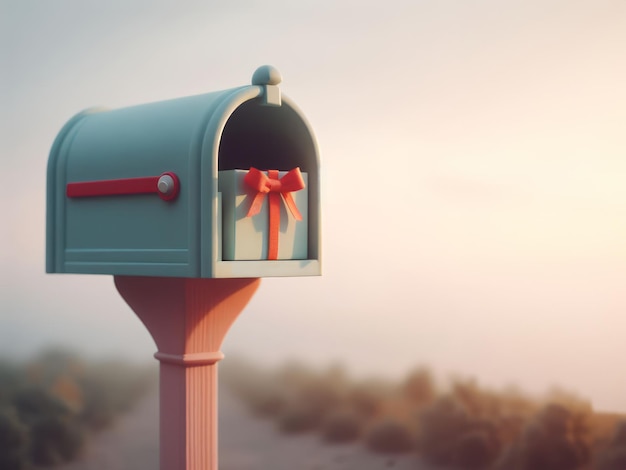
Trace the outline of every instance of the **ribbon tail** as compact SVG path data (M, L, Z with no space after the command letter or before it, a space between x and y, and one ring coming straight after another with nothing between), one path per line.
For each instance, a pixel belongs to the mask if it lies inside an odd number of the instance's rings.
M246 216L251 217L256 215L260 213L263 203L265 197L265 193L260 192L255 195L251 205Z
M300 221L303 219L301 214L293 198L292 194L290 192L286 193L281 193L284 199L286 205L296 220Z
M269 193L269 222L268 245L268 249L267 260L276 260L278 257L279 233L280 225L280 197L278 193Z

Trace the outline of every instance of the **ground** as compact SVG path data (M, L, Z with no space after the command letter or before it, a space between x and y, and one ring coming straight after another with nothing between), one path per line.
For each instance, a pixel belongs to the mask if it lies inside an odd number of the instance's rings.
M350 445L332 446L323 444L316 435L285 436L278 433L271 422L257 419L251 416L240 402L226 389L222 388L220 392L219 470L382 470L390 468L394 470L433 470L412 455L396 457L372 454L360 445ZM54 470L137 470L158 469L158 392L154 391L139 403L133 411L119 420L115 426L95 437L80 460Z

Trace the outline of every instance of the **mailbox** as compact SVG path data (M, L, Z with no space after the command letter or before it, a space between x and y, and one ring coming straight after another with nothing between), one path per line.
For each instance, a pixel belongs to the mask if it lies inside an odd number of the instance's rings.
M312 129L299 108L279 91L281 76L274 67L264 66L255 71L251 85L194 96L114 110L91 109L78 114L65 125L56 138L49 157L47 179L47 272L202 278L230 278L320 275L320 191L318 150Z

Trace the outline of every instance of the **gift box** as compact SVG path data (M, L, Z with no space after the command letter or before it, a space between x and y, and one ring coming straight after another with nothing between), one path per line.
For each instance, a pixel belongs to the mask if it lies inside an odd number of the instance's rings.
M288 171L260 171L252 168L248 170L224 170L218 172L218 190L221 194L222 244L222 260L291 260L308 259L308 204L307 173L301 173L298 168Z

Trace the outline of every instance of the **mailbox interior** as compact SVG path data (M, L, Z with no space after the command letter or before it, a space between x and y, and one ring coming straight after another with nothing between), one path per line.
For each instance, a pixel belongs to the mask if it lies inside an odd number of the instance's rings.
M259 99L246 101L234 110L226 122L220 137L217 163L217 170L246 169L253 167L263 170L273 169L288 170L297 167L308 174L308 260L245 261L224 261L219 258L220 248L215 246L213 259L215 270L214 277L254 276L320 275L319 256L319 233L320 229L319 210L319 167L317 147L310 127L297 108L287 99L283 97L282 106L273 106L263 105ZM221 234L215 234L214 238L221 244ZM221 225L214 222L213 228Z

